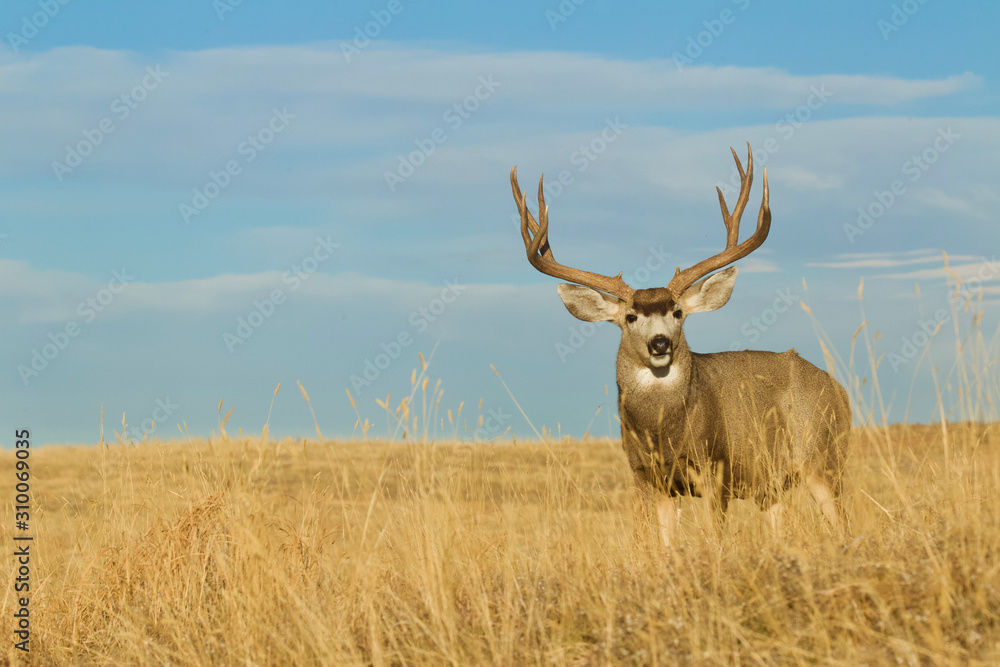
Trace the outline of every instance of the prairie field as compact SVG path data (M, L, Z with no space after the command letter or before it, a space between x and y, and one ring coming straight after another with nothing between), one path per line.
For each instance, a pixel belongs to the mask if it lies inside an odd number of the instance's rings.
M998 664L1000 654L1000 430L994 423L869 427L854 431L844 489L851 535L834 537L805 490L792 491L783 526L777 534L754 504L737 500L720 532L701 498L682 502L680 544L668 551L632 536L631 481L618 440L463 443L273 441L243 438L82 447L42 447L32 452L37 531L34 545L31 654L7 650L8 664L65 665L393 665L813 664ZM1 612L9 628L14 601L8 584ZM12 526L11 507L5 503L2 526Z

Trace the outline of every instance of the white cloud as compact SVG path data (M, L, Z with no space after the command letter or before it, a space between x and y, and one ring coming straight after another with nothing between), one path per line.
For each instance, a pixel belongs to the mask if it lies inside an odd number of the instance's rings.
M281 144L311 155L332 146L371 152L376 145L406 146L443 123L443 114L481 87L480 80L492 80L497 87L481 108L503 109L505 114L477 121L510 139L511 114L532 119L538 134L581 125L580 120L605 111L610 99L621 113L706 109L758 108L788 110L805 103L814 88L830 91L827 104L889 104L948 95L976 86L981 79L970 72L939 79L910 80L883 76L795 75L774 68L691 67L678 71L671 60L625 61L578 53L534 52L468 53L391 44L370 47L357 62L347 64L335 43L301 46L235 47L187 52L165 52L160 59L147 61L132 52L102 50L90 47L64 47L41 53L7 54L0 62L0 79L9 101L0 103L0 111L18 119L0 128L5 148L0 169L21 174L26 164L51 175L51 161L65 158L65 146L77 143L106 116L116 123L83 172L114 161L126 176L140 164L146 172L165 161L158 174L168 173L172 163L207 169L230 157L237 143L264 124L273 107L287 106L298 116ZM160 67L166 76L123 120L111 113L111 104L142 81L149 66ZM149 164L150 153L162 158Z
M793 168L779 171L777 177L778 182L787 184L793 188L800 190L832 190L842 187L843 181L841 176L829 174L821 175L802 168Z
M563 104L593 104L601 97L614 96L626 105L650 105L683 108L749 106L780 108L801 104L812 86L828 88L833 104L891 104L928 97L947 95L979 85L982 78L969 72L940 79L909 80L883 76L849 75L799 76L774 68L692 66L679 71L672 59L614 60L586 53L545 52L466 53L388 43L372 45L357 62L347 63L335 42L303 46L237 47L176 54L177 70L227 72L227 88L236 91L256 91L264 81L270 88L288 93L340 94L382 98L450 103L469 95L480 77L493 76L506 93L532 105L545 105L558 98ZM218 80L213 77L191 87L201 93L217 93Z
M967 214L973 212L973 206L968 200L950 195L936 188L928 187L916 193L915 199L931 207L941 210Z
M103 317L123 318L155 313L165 313L198 316L223 312L237 312L252 307L255 301L269 298L274 290L281 290L285 298L302 298L325 302L325 307L359 301L404 312L435 300L451 283L460 285L451 294L462 293L471 286L449 279L438 284L375 277L352 273L333 274L317 271L303 280L296 280L283 271L265 271L251 274L224 274L201 279L149 282L128 279L123 289L116 283L113 299L105 308ZM6 300L9 319L21 324L46 323L60 324L79 318L78 307L107 288L107 284L77 273L37 270L19 260L0 260L0 297ZM479 301L506 300L513 291L533 288L500 284L476 284L473 289ZM127 279L131 275L125 267L124 274Z
M108 271L108 280L102 281L78 273L35 269L20 260L0 260L0 296L9 302L8 308L12 319L19 324L44 323L63 323L80 318L80 308L94 308L106 317L121 317L137 308L177 312L227 308L235 299L263 295L281 285L282 272L272 271L246 275L220 275L209 278L159 282L142 282L134 279L135 268L124 265Z

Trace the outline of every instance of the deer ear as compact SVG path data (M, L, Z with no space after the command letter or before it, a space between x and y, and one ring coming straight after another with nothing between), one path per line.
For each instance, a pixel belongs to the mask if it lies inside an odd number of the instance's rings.
M579 319L590 322L607 321L616 321L623 301L616 297L608 295L588 287L572 284L561 284L556 288L564 304L571 314Z
M683 309L689 313L714 311L727 303L731 295L737 275L737 270L736 266L731 266L696 283L684 291L679 300Z

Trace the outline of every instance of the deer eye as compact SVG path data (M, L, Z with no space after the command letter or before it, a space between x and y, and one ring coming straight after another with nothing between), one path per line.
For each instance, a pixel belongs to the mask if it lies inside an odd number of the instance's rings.
M683 314L682 309L678 309L674 311L673 316L678 319L682 318Z
M625 319L627 323L634 323L637 319L637 315L631 313L626 315Z

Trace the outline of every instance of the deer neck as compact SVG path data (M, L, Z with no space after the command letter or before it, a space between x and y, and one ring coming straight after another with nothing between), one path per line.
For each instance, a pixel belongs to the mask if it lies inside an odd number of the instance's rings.
M683 421L685 406L689 401L693 360L690 350L682 336L676 346L670 366L666 369L653 369L620 350L617 361L617 375L621 418L635 427L642 429L652 428L653 424L679 423Z

